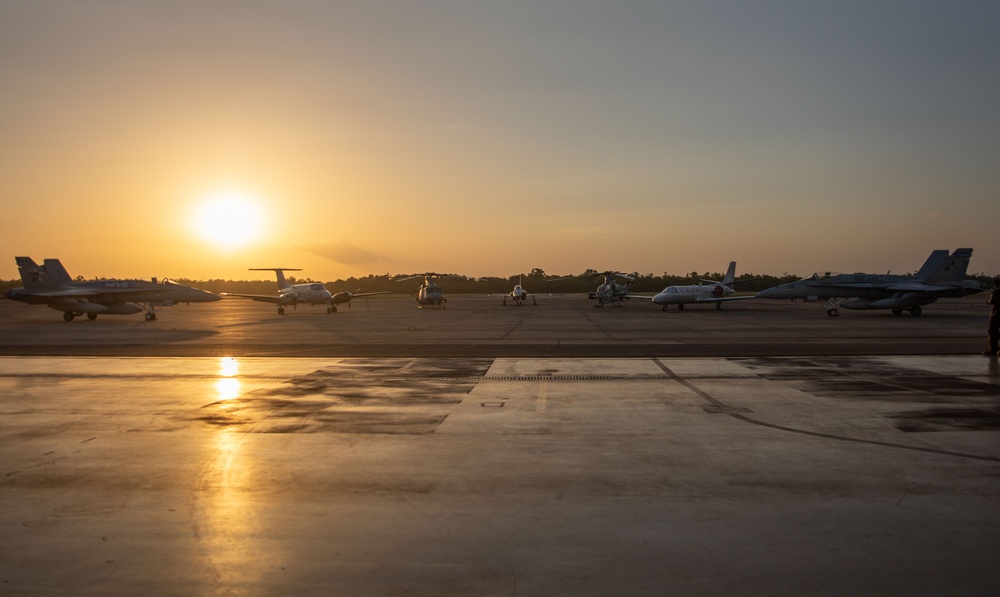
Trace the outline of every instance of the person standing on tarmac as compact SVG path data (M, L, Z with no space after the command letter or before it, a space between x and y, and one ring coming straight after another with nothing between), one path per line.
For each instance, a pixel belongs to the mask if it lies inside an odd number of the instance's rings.
M1000 276L994 280L990 296L985 303L992 306L988 326L988 348L981 354L996 356L1000 350L998 343L1000 340Z

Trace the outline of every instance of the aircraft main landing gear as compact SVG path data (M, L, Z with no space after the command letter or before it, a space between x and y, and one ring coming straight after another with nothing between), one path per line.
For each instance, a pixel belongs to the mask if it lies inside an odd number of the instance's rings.
M146 321L151 321L156 320L157 316L154 312L146 312L145 317Z
M283 315L285 314L285 310L283 306L279 306L277 310L277 311L279 315Z
M69 322L73 320L75 316L73 312L71 312L67 311L66 313L65 311L63 317L64 321Z
M831 309L827 309L827 315L833 317L838 316L839 314L836 308L829 308Z
M92 320L90 321L96 320L96 319L98 315L97 313L88 313L87 316L88 320Z

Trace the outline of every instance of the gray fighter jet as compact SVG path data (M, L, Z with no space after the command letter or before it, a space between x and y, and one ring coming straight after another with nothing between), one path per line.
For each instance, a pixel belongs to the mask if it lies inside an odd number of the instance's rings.
M115 279L74 282L58 259L45 259L41 267L28 257L15 257L24 286L7 291L4 296L9 299L30 304L43 304L64 313L64 321L72 321L75 316L86 314L91 321L101 314L132 314L144 311L146 320L156 320L156 307L170 306L180 303L216 301L222 299L219 295L168 281L123 280Z
M826 305L827 315L836 316L838 307L857 310L880 309L890 309L894 315L899 315L906 309L912 316L920 316L923 306L936 302L940 298L958 298L982 291L979 281L964 279L973 249L961 247L949 255L947 250L934 250L916 275L840 274L831 272L817 273L801 280L767 289L756 294L757 298L778 299L829 299Z

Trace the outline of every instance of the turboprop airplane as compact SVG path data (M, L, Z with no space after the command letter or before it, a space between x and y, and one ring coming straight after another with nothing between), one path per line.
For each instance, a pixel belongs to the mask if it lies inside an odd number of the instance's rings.
M973 250L969 247L956 250L949 255L947 250L934 250L915 275L841 274L831 272L817 273L801 280L767 289L756 294L758 298L789 299L802 298L814 300L828 298L826 308L828 316L838 316L837 307L856 310L879 309L890 309L894 315L900 315L905 309L913 316L920 316L923 306L936 302L940 298L958 298L982 291L979 281L964 279Z
M396 280L398 282L402 282L419 278L423 278L424 282L420 286L416 300L420 309L426 306L437 306L443 309L444 305L447 301L443 295L443 289L436 284L436 278L440 278L445 277L459 279L467 279L466 277L453 274L442 274L431 272L427 272L420 274L415 274Z
M229 296L243 298L248 298L255 301L276 303L278 314L284 314L286 305L296 308L299 303L312 305L321 304L326 305L328 314L336 312L336 307L333 300L333 295L327 290L323 284L314 282L291 285L286 281L283 271L302 271L297 268L249 268L249 271L275 271L279 291L277 295L255 295L231 293L223 293L223 296ZM354 294L351 298L362 295ZM349 299L341 302L349 302Z
M722 281L701 280L702 284L694 285L672 286L666 288L652 298L654 304L662 305L662 309L665 313L669 305L677 305L678 310L683 310L685 304L692 303L714 303L717 309L721 309L722 302L726 301L751 299L755 296L731 296L734 292L733 285L735 281L735 273L736 261L729 263L728 271Z
M132 314L145 311L145 320L150 321L157 319L156 307L171 306L180 303L220 301L220 295L165 280L159 283L155 277L150 281L117 279L86 281L73 281L59 259L45 259L40 267L30 257L15 257L24 286L7 291L4 296L9 299L30 304L43 304L53 309L63 312L63 319L68 322L73 320L76 316L86 314L88 319L93 320L100 314Z

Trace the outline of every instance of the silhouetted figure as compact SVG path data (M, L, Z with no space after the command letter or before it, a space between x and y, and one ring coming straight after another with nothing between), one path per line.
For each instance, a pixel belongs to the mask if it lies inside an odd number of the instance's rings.
M990 296L987 300L986 303L992 306L988 325L988 348L982 352L985 355L989 355L996 356L1000 350L998 343L1000 340L1000 278L995 278Z

